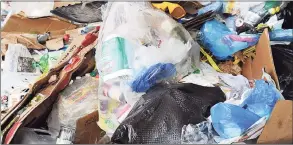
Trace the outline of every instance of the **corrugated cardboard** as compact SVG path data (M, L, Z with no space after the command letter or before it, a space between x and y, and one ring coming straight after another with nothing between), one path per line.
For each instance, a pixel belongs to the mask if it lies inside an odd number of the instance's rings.
M8 20L4 27L2 28L2 32L21 33L43 34L46 32L51 32L51 34L52 36L57 35L61 35L65 34L65 31L68 30L75 29L77 26L68 22L58 19L57 18L52 16L43 18L31 19L26 17L21 14L16 14L18 15L12 15Z
M62 48L63 46L64 48L63 37L58 37L60 38L57 38L46 41L46 47L50 50L58 50Z
M83 117L77 120L76 126L75 139L74 143L77 144L95 144L100 140L102 131L98 125L97 126L97 122L99 117L98 111L96 111Z
M259 41L256 46L256 55L253 61L251 57L246 59L245 62L245 63L242 68L242 75L246 77L249 80L258 79L262 79L263 72L262 69L264 68L266 73L268 73L272 78L275 81L276 85L277 88L280 89L278 78L275 68L272 54L271 50L269 36L268 31L266 28L260 37Z
M39 44L37 40L37 36L35 35L36 36L29 34L12 34L4 32L1 32L1 38L2 38L1 42L1 46L4 46L10 44L18 44L18 43L23 45L30 49L43 49L46 47L41 44Z
M293 142L293 136L292 132L293 130L292 126L293 102L290 100L282 100L277 102L273 110L270 118L266 124L262 133L258 139L257 143L260 144L284 144L284 143L288 144L292 144Z

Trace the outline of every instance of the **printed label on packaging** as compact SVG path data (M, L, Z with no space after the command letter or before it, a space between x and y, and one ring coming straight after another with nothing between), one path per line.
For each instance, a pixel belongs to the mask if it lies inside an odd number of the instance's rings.
M102 55L101 62L102 66L101 70L104 82L105 81L110 80L110 79L128 76L132 74L131 67L132 63L133 51L132 52L133 47L128 41L123 38L119 37L115 37L113 38L108 40L104 42L103 41L102 50Z

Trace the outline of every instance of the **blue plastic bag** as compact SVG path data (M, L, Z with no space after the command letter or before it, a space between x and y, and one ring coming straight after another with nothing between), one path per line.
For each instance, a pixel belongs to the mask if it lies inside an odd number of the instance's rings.
M293 29L279 29L275 30L269 33L270 39L272 41L284 41L293 42Z
M212 107L211 110L212 124L217 133L223 138L227 138L226 139L235 137L240 136L244 132L252 125L261 118L257 115L241 107L235 105L224 103L218 103Z
M216 13L218 13L222 11L222 9L223 3L221 2L214 2L210 4L199 9L197 14L200 15L206 13L210 11L212 11Z
M216 131L221 137L226 138L231 138L242 135L245 131L259 119L263 117L269 118L270 115L277 101L284 98L281 95L272 83L268 83L264 80L255 80L255 87L249 95L243 102L243 103L238 106L230 104L223 103L219 103L213 106L211 109L212 124Z
M158 81L172 76L176 74L176 69L174 64L168 63L159 63L157 64L152 66L148 69L139 74L133 82L132 81L131 87L133 91L138 92L145 92L151 87Z
M269 117L277 101L281 99L282 97L281 95L272 83L268 83L264 80L256 80L255 83L255 87L251 93L243 102L240 106L245 108L250 111L256 114L261 117Z
M225 25L218 21L214 19L215 20L208 21L203 25L200 31L202 36L200 38L202 45L206 48L204 49L209 49L212 53L217 59L222 60L229 58L229 56L231 56L236 52L254 45L258 42L259 37L260 36L256 34L242 35L238 35L234 32L230 31L228 27Z

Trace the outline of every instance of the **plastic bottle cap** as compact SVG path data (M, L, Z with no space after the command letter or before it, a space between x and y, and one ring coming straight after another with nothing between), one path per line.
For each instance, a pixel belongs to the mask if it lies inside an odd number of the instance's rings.
M275 8L275 9L277 13L280 12L280 7L279 6Z

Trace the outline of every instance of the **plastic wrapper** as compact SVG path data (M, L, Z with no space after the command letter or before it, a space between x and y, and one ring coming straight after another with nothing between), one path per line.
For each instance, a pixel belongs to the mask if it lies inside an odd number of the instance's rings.
M279 29L275 30L269 33L270 40L273 41L286 41L293 42L293 29Z
M58 59L60 58L64 51L62 50L58 51L49 52L40 57L40 60L35 63L34 64L35 67L39 67L42 72L45 73L49 71L50 69L54 67L57 62Z
M48 119L48 124L49 130L52 130L52 132L59 132L61 126L72 128L74 129L76 126L76 121L80 118L97 110L98 110L98 96L97 98L98 90L98 80L89 76L86 76L79 79L77 79L59 94L59 97L55 104L54 103L53 109L49 118Z
M196 124L206 120L209 115L210 109L214 104L225 100L225 96L219 87L205 87L192 84L157 84L146 92L134 106L124 121L119 126L116 130L111 139L115 143L140 143L144 144L157 143L176 144L181 143L181 131L183 126L187 124Z
M186 125L183 126L182 131L181 140L181 144L216 144L216 141L214 140L214 136L218 134L213 130L211 122L205 121L204 121L200 123L195 125L190 124Z
M291 45L271 45L273 58L274 58L274 63L278 77L280 85L282 92L282 94L286 100L293 100L293 48L293 43L289 44Z
M254 45L258 42L259 37L260 36L251 34L252 35L238 35L233 32L232 32L223 24L216 20L213 20L206 22L201 29L201 36L200 38L201 42L205 49L209 49L216 58L220 60L226 59L233 55L236 52Z

